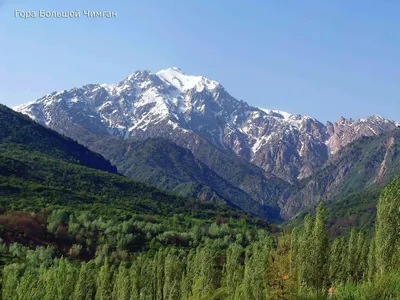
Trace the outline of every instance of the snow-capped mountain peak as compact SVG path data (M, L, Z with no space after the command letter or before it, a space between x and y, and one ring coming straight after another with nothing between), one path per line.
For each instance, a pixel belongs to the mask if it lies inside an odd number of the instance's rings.
M185 92L196 87L196 91L201 91L205 88L209 90L214 90L219 84L218 82L210 79L203 76L198 76L188 75L180 69L176 67L173 67L168 69L162 70L156 73L158 77L176 88L181 92Z
M196 147L196 140L203 139L220 149L237 155L252 162L272 174L291 181L311 175L312 170L326 162L329 153L333 153L361 136L384 133L394 128L397 124L377 115L356 121L341 118L337 123L324 125L314 118L285 112L254 107L231 96L217 81L201 76L189 75L175 67L154 73L147 71L136 71L117 84L91 84L65 91L51 93L36 101L13 108L26 114L38 122L79 140L83 129L88 133L101 136L112 135L128 138L164 137L192 150Z

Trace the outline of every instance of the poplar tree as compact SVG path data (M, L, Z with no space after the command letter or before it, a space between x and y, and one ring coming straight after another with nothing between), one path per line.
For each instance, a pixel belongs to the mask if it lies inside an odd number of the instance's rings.
M56 268L54 265L49 268L46 271L43 275L45 283L45 300L50 300L57 299L58 291L57 292L57 287L56 283L55 285L57 273Z
M96 300L107 300L112 299L113 283L114 282L113 278L114 272L113 268L109 263L107 258L106 258L104 263L101 267L98 274L97 285L97 289L95 297Z
M357 265L355 277L356 281L360 281L365 277L367 270L368 251L368 247L365 235L365 233L362 229L358 234L357 247L357 256L356 261Z
M130 298L130 283L129 270L126 266L125 262L120 263L120 264L116 273L113 291L113 299L120 300L129 300Z
M347 259L346 266L347 272L347 277L348 281L354 281L357 267L357 234L354 228L352 228L350 233L350 237L348 242Z
M131 288L130 286L130 300L134 300L139 299L141 290L140 289L140 279L142 260L142 256L138 256L140 257L136 257L132 263L132 264L129 271Z
M260 241L254 242L247 248L246 252L245 265L243 285L244 293L244 299L265 299L268 284L267 280L268 262L269 253L271 248L271 241L268 237Z
M384 190L380 197L377 209L376 236L376 263L377 271L381 274L399 267L400 262L399 261L398 253L400 246L400 236L399 232L400 224L400 180L395 179Z
M82 263L81 266L78 277L75 287L73 296L73 300L91 300L95 294L96 284L96 276L97 270L93 260L86 263Z
M241 256L244 250L242 246L236 243L232 243L229 247L226 252L226 262L224 265L223 273L222 288L224 289L224 293L227 295L228 299L234 299L236 291L243 279L243 267L240 261Z
M28 270L26 270L20 279L16 291L14 291L18 297L18 300L40 300L44 298L45 294L45 292L42 286L39 282L39 278L38 274L32 271Z
M171 300L177 300L182 299L181 294L181 286L182 274L184 262L178 254L171 250L165 258L164 266L164 274L163 295L162 299Z
M312 240L314 223L312 215L307 215L304 220L304 228L300 234L299 241L299 249L298 254L296 260L298 263L298 272L299 282L300 288L311 286L312 282L313 266L313 250L312 252L313 244L313 238Z
M7 300L15 300L17 299L17 295L15 292L17 288L18 284L19 276L19 269L17 265L16 264L12 264L10 265L6 265L3 270L2 283L2 299Z
M317 208L315 223L313 230L313 247L312 251L313 261L312 266L314 277L314 281L315 287L319 290L325 287L327 278L327 272L326 265L328 257L328 241L327 218L326 210L324 207L325 203L322 201Z
M345 281L346 271L346 241L344 237L337 237L334 241L331 248L329 262L329 268L328 266L329 274L329 278L331 285L335 286Z
M371 282L376 272L376 261L375 257L376 253L375 241L375 237L373 237L370 242L369 250L368 255L368 268L367 279Z
M193 264L193 283L192 288L191 295L190 299L197 300L207 299L211 298L214 292L215 288L214 284L215 270L214 268L215 254L213 250L209 245L205 247L199 247L196 249Z
M66 259L62 257L59 261L56 269L55 276L55 280L54 284L56 285L57 293L57 299L62 300L69 300L70 296L74 294L74 289L77 276L77 269Z
M269 262L267 270L268 274L267 281L268 285L267 294L269 299L290 299L294 297L292 292L297 282L296 278L292 276L292 264L291 259L293 250L292 239L292 234L285 233L285 234L279 237L278 242L276 249L271 250L269 256Z
M160 249L156 254L153 259L154 263L153 266L153 272L155 276L154 285L155 285L154 290L155 288L154 294L155 292L155 299L160 300L164 299L164 289L163 291L165 278L164 272L165 258L166 254L168 251L168 249Z

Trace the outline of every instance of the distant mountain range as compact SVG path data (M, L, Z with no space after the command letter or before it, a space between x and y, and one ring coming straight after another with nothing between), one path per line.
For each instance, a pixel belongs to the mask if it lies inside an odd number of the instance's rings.
M278 217L279 211L286 218L293 216L306 204L334 194L323 188L318 196L310 198L310 182L328 166L337 167L336 160L345 154L347 146L362 137L384 136L399 127L398 123L379 116L371 116L356 121L342 117L334 124L328 122L325 126L315 118L255 107L231 96L219 82L205 77L188 75L176 67L155 73L144 71L135 72L117 84L91 84L65 91L51 93L38 100L13 108L29 116L34 120L78 141L111 160L121 172L130 177L144 181L179 194L224 200L246 210L256 205L259 214ZM141 142L150 138L162 138L170 142L155 139L151 142ZM364 187L373 184L367 181ZM264 206L269 213L263 212Z

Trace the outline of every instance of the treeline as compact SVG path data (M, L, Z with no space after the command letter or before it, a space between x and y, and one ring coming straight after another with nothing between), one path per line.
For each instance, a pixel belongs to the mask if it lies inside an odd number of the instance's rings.
M198 242L181 246L173 244L148 249L117 260L106 253L96 253L95 258L84 261L78 259L59 257L48 248L42 247L32 251L21 246L2 244L1 251L19 259L4 267L2 279L2 299L193 299L327 299L398 299L400 295L400 181L396 180L387 186L380 197L374 234L370 237L362 231L352 230L350 236L330 239L327 226L327 212L322 202L318 207L315 216L307 215L303 225L283 233L277 238L262 231L246 229L246 224L229 233L229 226L214 224L206 230L197 232ZM54 214L47 225L55 230L65 223ZM118 230L110 235L119 235ZM190 234L195 236L195 230ZM75 231L79 232L78 225Z

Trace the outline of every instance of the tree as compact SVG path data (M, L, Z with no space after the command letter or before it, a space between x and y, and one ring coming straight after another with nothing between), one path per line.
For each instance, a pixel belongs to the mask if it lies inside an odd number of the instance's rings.
M304 228L300 234L299 241L299 249L296 260L297 262L298 274L300 289L304 287L310 286L312 285L313 263L314 263L313 258L313 239L311 238L313 234L314 229L313 231L314 223L312 215L307 215L304 220Z
M268 285L267 278L268 267L269 259L269 254L272 246L272 242L270 238L266 238L260 241L254 242L246 249L245 267L243 283L243 287L244 299L248 300L252 300L265 299Z
M334 241L331 247L328 271L329 269L329 279L332 286L336 286L340 283L345 282L346 276L346 253L347 255L346 241L344 237L337 237Z
M368 250L368 244L363 230L361 230L358 234L357 245L356 260L357 268L356 266L355 280L359 282L359 281L363 280L366 275L367 270Z
M36 273L29 270L26 270L21 278L20 278L17 289L13 292L18 296L18 300L40 300L44 298L45 294L45 292L39 280L40 277Z
M129 270L126 266L126 262L123 262L119 265L117 273L115 277L115 281L113 291L113 299L120 300L129 300L130 298L130 283Z
M224 289L224 293L230 297L234 297L236 290L240 285L243 279L243 267L240 260L244 250L242 246L236 243L232 243L229 247L226 252L226 262L224 266L223 273L222 288Z
M356 231L353 227L350 233L350 237L348 242L347 259L346 266L347 272L347 277L348 281L354 281L357 267L357 235Z
M94 261L93 260L86 263L82 263L81 266L78 277L75 287L73 296L73 300L91 300L95 294L96 284L96 278L95 278L97 271Z
M376 234L375 233L376 241L376 264L377 270L381 275L385 272L393 270L395 268L399 267L399 260L398 253L400 246L400 237L399 233L400 223L400 180L396 179L386 187L380 197L378 204L377 211Z
M109 264L108 260L106 257L105 263L101 267L98 275L97 284L97 289L95 299L98 300L105 300L112 299L113 284L114 280L113 279L114 271L113 267Z
M57 299L62 300L68 300L70 296L74 293L74 289L77 276L77 269L66 259L62 257L58 263L58 267L56 270L55 279L55 283L57 291Z
M325 288L327 281L327 271L326 267L328 256L328 242L327 217L326 210L324 207L324 201L322 201L317 208L315 223L313 230L313 247L312 251L313 263L314 284L318 292L321 288Z
M181 286L182 274L184 262L180 259L179 253L175 253L172 249L165 258L164 269L163 299L170 300L177 300L181 299Z
M269 299L292 299L296 295L292 294L297 283L296 277L294 277L292 256L294 251L294 244L295 240L293 236L296 233L292 231L290 234L286 233L279 237L278 244L275 249L271 249L269 257L268 274L267 280L268 286L267 294Z
M211 246L207 246L205 247L200 247L196 248L195 254L193 257L193 262L191 262L191 267L190 271L187 275L193 277L190 299L196 300L209 299L213 295L215 288L214 282L214 278L216 274L214 266L215 257L215 253Z
M17 299L17 296L15 292L17 288L18 284L19 276L20 271L18 266L14 264L12 264L4 267L3 273L2 288L2 299L7 300L12 300Z
M372 238L370 242L369 250L368 255L368 268L367 279L371 282L376 272L376 263L375 254L376 256L375 238Z

